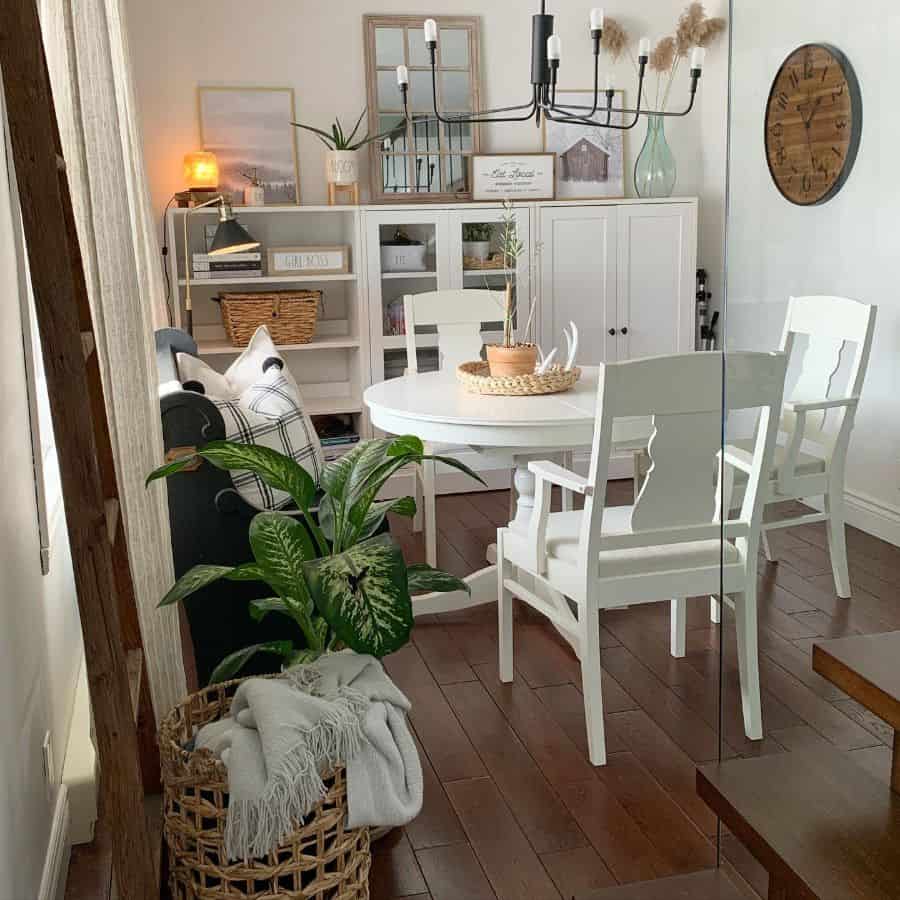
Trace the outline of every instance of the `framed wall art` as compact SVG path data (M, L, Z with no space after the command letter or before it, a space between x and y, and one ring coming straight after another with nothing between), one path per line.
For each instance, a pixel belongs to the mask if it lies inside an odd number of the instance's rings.
M556 200L616 199L625 197L624 132L598 126L568 124L543 119L543 147L546 152L555 153L557 158L555 196ZM558 105L591 106L593 102L593 90L557 90L556 101ZM613 107L624 108L624 91L617 90L613 100ZM611 113L610 124L622 124L622 113ZM605 93L601 91L601 102L605 104Z
M255 170L264 191L266 204L294 204L300 202L299 173L295 128L290 123L296 120L293 88L199 86L198 91L198 106L201 142L204 149L215 153L220 171L220 190L230 192L235 202L239 201L248 182L245 174Z
M474 154L471 159L471 171L472 199L476 201L509 200L518 201L554 200L556 157L553 153Z

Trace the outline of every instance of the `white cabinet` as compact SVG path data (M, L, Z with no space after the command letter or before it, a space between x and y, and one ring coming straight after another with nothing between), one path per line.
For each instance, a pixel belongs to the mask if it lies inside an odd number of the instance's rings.
M402 299L405 295L445 289L486 288L501 290L509 273L497 263L503 208L496 205L460 204L451 207L431 206L366 208L365 214L366 265L370 315L370 334L373 382L402 375L406 365L405 325L402 314ZM531 294L530 270L531 266L530 206L515 209L516 233L525 248L514 269L516 291L527 317L527 301ZM423 268L410 271L411 266L399 266L400 271L390 271L383 261L383 245L398 238L398 231L401 238L420 243L425 252ZM437 337L434 327L418 329L419 366L422 371L437 367ZM486 238L493 261L481 262L465 255L464 243L475 235ZM502 309L498 303L497 320L483 323L483 334L486 341L500 340Z
M694 284L696 264L696 201L689 200L649 202L621 202L613 204L543 205L539 210L541 293L541 342L545 350L558 344L570 319L576 323L580 331L579 361L589 364L692 350L693 346Z
M616 273L617 211L615 206L544 206L539 212L541 245L539 254L541 323L540 342L545 352L563 341L563 330L572 320L578 326L580 337L578 362L594 365L616 358Z

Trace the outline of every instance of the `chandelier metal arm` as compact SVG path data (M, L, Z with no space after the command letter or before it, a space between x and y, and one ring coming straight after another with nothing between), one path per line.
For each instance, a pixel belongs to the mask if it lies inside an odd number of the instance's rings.
M700 47L695 47L690 66L690 97L686 109L672 112L642 109L644 82L650 54L650 41L642 37L638 54L638 79L637 104L633 109L613 106L614 90L608 78L605 86L606 104L602 108L599 81L599 59L601 47L603 16L602 10L592 10L590 21L594 60L594 85L592 106L584 106L556 103L558 73L561 55L560 38L554 33L553 16L546 14L546 1L541 0L541 14L532 17L532 76L533 96L529 103L513 106L456 114L443 114L438 110L436 53L438 36L438 24L430 18L424 25L426 46L430 54L433 112L434 120L444 124L486 124L527 121L533 119L539 126L542 116L555 122L623 131L634 129L641 116L659 116L663 118L686 117L693 109L705 51ZM405 64L397 68L399 87L402 95L404 119L409 123L415 122L408 109L409 76ZM612 124L612 113L631 118L626 124ZM430 115L421 121L433 121Z

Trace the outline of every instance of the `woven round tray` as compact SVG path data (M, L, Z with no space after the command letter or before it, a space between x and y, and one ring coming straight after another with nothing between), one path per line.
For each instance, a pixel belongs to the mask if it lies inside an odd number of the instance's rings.
M457 368L457 379L470 392L488 395L523 396L556 393L570 389L580 379L581 371L578 367L565 371L560 366L552 366L545 374L529 374L514 376L490 376L489 365L485 360L460 364Z
M369 896L368 876L371 861L369 829L346 829L347 797L345 770L341 765L323 779L327 788L325 797L285 839L265 857L235 862L228 861L223 844L228 802L228 777L225 765L208 750L190 751L184 748L196 728L227 715L240 680L213 685L185 699L161 723L159 736L164 792L164 832L169 855L170 888L173 900L267 900L276 896L301 900L367 900Z

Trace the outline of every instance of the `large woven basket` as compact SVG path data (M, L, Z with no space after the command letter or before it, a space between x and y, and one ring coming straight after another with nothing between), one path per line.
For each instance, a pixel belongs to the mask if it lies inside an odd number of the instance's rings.
M285 290L281 291L246 293L221 293L219 299L224 327L229 341L236 347L247 346L259 326L266 325L275 344L308 344L314 336L322 292L317 290Z
M581 370L576 367L566 371L558 366L551 366L547 373L509 376L491 376L488 362L482 361L462 363L457 368L457 379L469 392L487 395L516 396L527 396L556 393L570 389L580 378Z
M229 799L227 769L209 750L189 751L183 748L193 735L196 727L226 716L240 679L211 686L190 696L167 716L160 727L160 746L164 793L164 833L169 855L170 887L173 900L271 900L282 897L292 900L368 900L368 876L371 862L369 829L346 829L347 806L345 769L340 766L324 779L328 794L283 843L264 858L229 863L224 847L224 833Z

